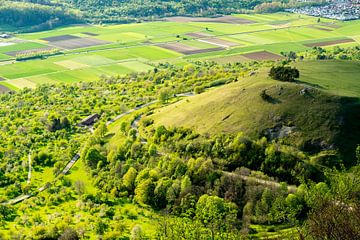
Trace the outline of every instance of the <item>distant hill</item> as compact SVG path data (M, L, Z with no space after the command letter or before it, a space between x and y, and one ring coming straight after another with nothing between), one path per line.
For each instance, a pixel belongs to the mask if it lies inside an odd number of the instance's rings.
M7 30L22 31L38 31L50 29L57 27L57 26L82 22L82 17L79 11L68 8L60 5L54 4L46 4L40 0L39 3L32 3L35 1L23 2L10 1L4 0L0 0L0 33L3 28Z
M312 85L303 82L293 83L287 83L271 80L267 75L267 70L263 70L254 76L248 77L226 86L212 90L163 108L155 112L150 118L154 119L156 125L175 126L185 126L196 130L201 133L231 133L242 132L254 138L265 136L270 139L281 138L285 141L295 145L308 152L317 152L323 150L340 148L345 155L352 154L355 148L355 143L359 141L360 125L358 119L360 119L358 99L354 98L335 95L328 91L323 91L319 85ZM260 95L264 90L270 98L266 102ZM329 78L329 82L337 82L342 86L340 79L333 79ZM317 67L321 64L326 68L327 64L334 64L331 62L321 62ZM303 68L310 67L311 62L303 63ZM342 64L340 62L337 69L341 71ZM318 78L325 78L323 71ZM316 70L311 76L316 79Z
M22 27L37 26L26 30L31 31L50 29L56 26L83 21L94 23L124 23L142 20L152 20L172 16L214 16L241 13L256 9L262 12L271 12L284 10L287 7L295 7L299 5L310 4L317 4L317 0L311 2L301 3L294 2L288 3L277 3L275 8L271 7L267 0L244 0L240 1L234 0L210 0L206 1L176 0L144 0L66 0L62 1L52 0L26 0L22 1L4 0L0 0L0 30L2 25L9 25L17 28ZM259 8L255 7L263 6Z

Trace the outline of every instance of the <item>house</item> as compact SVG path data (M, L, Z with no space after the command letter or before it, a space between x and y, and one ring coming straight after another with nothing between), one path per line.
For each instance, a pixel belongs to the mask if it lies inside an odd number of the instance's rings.
M81 121L78 125L79 126L91 126L96 122L99 120L100 116L100 115L96 113L94 114L93 114L87 117Z
M6 39L11 38L11 35L7 34L0 34L0 38Z

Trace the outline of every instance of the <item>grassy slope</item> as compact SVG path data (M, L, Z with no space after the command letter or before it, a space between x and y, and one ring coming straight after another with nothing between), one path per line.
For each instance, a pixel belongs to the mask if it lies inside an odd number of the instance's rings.
M299 92L306 87L303 83L285 83L272 80L267 77L267 71L265 70L255 76L242 79L238 82L192 97L156 111L152 117L156 125L177 126L183 126L193 128L202 133L217 133L222 132L233 133L241 131L252 137L259 137L263 130L274 127L279 124L287 126L296 126L297 130L289 140L300 146L306 141L320 139L325 140L328 144L344 141L337 138L341 132L341 120L346 108L342 104L344 98L315 88L311 90L309 96L303 96ZM321 62L316 65L315 71L306 73L301 81L317 82L313 79L321 80L326 73L316 74L321 69L326 69L329 63L333 66L334 62ZM335 90L339 76L332 77L331 72L327 72L327 80L332 83L327 90ZM260 97L260 92L267 88L267 93L275 99L272 103L266 102ZM350 89L357 76L349 73L346 80ZM352 68L348 69L346 64L340 63L336 69L352 71ZM313 62L305 62L300 65L304 69L313 66ZM360 92L353 93L360 97ZM342 91L340 95L348 91Z

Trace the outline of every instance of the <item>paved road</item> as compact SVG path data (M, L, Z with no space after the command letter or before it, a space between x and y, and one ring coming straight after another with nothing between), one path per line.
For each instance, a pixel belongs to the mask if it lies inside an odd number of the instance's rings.
M61 174L65 175L73 166L80 157L80 153L77 153L65 167L60 174Z

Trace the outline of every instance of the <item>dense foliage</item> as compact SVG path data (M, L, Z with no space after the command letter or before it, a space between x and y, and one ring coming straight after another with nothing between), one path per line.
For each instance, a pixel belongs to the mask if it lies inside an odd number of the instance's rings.
M39 165L55 164L57 170L70 160L81 144L81 139L86 131L76 125L83 118L93 113L97 113L107 120L129 109L156 99L157 94L162 95L161 88L172 94L192 91L197 85L200 78L204 84L226 78L232 81L236 79L246 66L219 66L210 64L203 67L194 65L185 66L187 71L172 66L164 65L149 73L134 74L128 77L118 77L104 78L96 82L82 83L71 85L44 85L34 90L26 89L19 92L0 96L1 141L0 146L0 185L5 193L2 198L11 198L23 192L31 191L28 187L22 186L21 182L26 178L26 170L23 166L26 162L30 151L34 159L40 158Z
M180 68L168 64L158 65L153 71L125 76L102 77L99 81L64 85L43 85L33 90L27 89L0 97L1 140L0 145L0 178L2 202L24 193L33 193L34 197L17 206L0 205L0 224L14 223L21 229L30 229L31 239L75 239L97 235L103 239L142 239L154 236L159 239L240 239L256 232L253 224L293 227L303 226L300 233L307 237L317 239L322 235L329 234L321 225L332 226L334 217L340 210L342 227L336 228L336 233L349 239L357 239L359 216L353 209L359 209L359 171L357 167L341 172L328 169L341 168L341 161L334 151L325 151L315 156L305 152L280 139L252 139L241 133L198 134L194 129L159 126L152 120L153 107L138 109L143 104L159 100L158 105L170 104L177 100L174 95L196 91L200 93L209 88L237 81L269 63L257 63L218 65L214 63L193 63ZM66 175L53 182L44 193L36 195L37 186L26 184L27 162L30 153L35 173L51 169L53 175L57 175L67 162L78 152L96 190L88 193L83 178L73 182ZM136 219L142 216L150 218L158 223L153 236L147 236L139 225L130 228L123 219ZM95 124L93 133L77 125L85 117L94 113L99 113L100 121ZM116 122L115 132L110 132L105 123L118 115L136 107L138 111ZM145 209L136 213L122 209L125 203ZM55 209L55 213L40 214L32 212L43 208ZM59 213L57 207L68 202L76 202L71 207L66 205L66 211ZM83 214L89 214L90 220L85 223L80 220ZM20 231L12 234L13 238L21 238L25 235ZM159 220L153 218L154 212L162 216ZM298 231L289 231L289 235L298 235ZM356 153L357 157L360 151L358 147Z
M58 26L67 24L71 24L81 22L81 18L80 14L76 11L66 8L58 6L51 6L34 3L16 2L1 0L0 3L0 25L8 25L19 28L27 27L26 31L38 31L42 30L51 29Z
M99 23L124 23L136 21L143 19L150 20L162 17L173 16L212 16L223 15L242 12L252 10L256 7L256 12L271 12L284 10L285 8L294 7L306 4L318 4L324 2L320 0L307 1L303 3L293 0L277 1L273 3L269 0L245 0L239 1L235 0L207 1L202 0L196 1L185 0L177 1L149 0L145 1L133 0L119 0L115 1L111 0L68 0L64 1L50 0L30 0L22 1L0 0L0 25L3 24L19 27L33 26L25 31L35 31L53 28L60 25L72 23L77 23L81 21L87 21Z
M270 69L269 76L276 80L292 82L296 79L300 77L300 73L298 69L290 67L291 66L274 66Z

